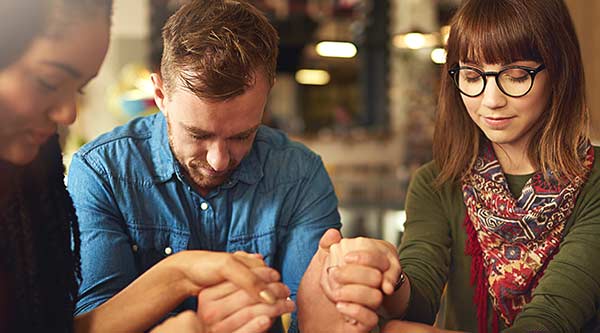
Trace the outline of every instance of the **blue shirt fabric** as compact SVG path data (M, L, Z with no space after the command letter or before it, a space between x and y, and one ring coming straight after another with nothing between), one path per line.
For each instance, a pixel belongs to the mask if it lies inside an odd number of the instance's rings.
M252 253L261 253L266 263L280 272L284 283L290 288L294 299L302 276L318 246L319 239L327 229L341 227L336 198L332 184L319 156L301 144L292 141L282 132L263 126L259 128L252 148L226 183L214 189L205 197L191 187L169 147L165 117L159 114L136 119L101 136L84 146L73 157L68 176L68 188L75 205L81 232L81 257L83 278L80 286L76 315L92 310L120 291L145 271L170 254L189 249L197 249L232 252L240 250Z

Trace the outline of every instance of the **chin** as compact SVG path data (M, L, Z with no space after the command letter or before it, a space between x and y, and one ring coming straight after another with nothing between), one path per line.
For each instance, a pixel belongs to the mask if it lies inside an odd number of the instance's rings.
M7 154L2 154L0 157L2 159L16 165L23 166L28 164L32 162L37 156L40 148L36 146L31 148L27 150L20 150L16 152L12 152Z

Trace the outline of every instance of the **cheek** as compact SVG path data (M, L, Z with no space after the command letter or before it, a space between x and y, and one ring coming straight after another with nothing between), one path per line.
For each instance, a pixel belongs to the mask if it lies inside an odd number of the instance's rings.
M480 98L471 98L464 96L462 96L462 100L465 107L470 117L474 120L481 103Z
M3 126L11 126L12 130L16 130L15 126L20 127L28 124L33 125L38 124L45 121L45 98L31 88L23 84L16 84L14 85L7 85L4 87L0 87L0 114L2 117Z

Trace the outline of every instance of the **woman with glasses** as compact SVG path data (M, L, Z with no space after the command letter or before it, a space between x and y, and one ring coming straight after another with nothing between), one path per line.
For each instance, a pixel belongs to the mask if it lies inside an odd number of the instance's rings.
M384 279L391 270L401 270L394 294L383 297L383 307L391 318L402 319L388 323L383 332L438 332L445 329L475 332L578 332L593 328L600 300L600 178L600 149L591 145L588 135L589 112L585 102L584 74L578 41L567 8L562 0L464 0L453 19L447 47L448 54L442 81L434 138L434 161L421 167L412 178L406 200L407 219L398 260L391 259L387 265L364 261L362 265L380 269ZM330 298L346 318L346 324L366 325L377 304L363 295L375 295L366 288L359 289L356 285L378 286L361 274L351 274L356 255L344 258L347 266L332 275L342 290ZM381 240L342 243L338 258L352 251L366 252L373 258L392 253L390 246ZM332 266L323 263L322 274L332 273Z
M410 298L407 306L396 313L406 320L433 324L441 302L444 310L438 319L438 327L476 332L499 331L576 332L592 325L597 314L600 295L600 266L596 264L600 251L600 150L591 146L588 134L589 111L585 103L584 75L579 46L572 21L563 0L468 0L463 3L453 20L447 47L447 69L443 76L434 139L434 160L417 171L411 183L406 203L407 215L405 235L400 248L400 262L411 287L402 298ZM415 331L419 328L430 332L433 328L405 322L388 324L387 332Z

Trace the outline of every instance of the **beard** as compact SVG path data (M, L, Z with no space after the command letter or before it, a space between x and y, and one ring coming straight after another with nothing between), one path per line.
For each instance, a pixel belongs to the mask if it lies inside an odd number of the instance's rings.
M185 175L196 187L202 191L209 191L221 185L227 181L239 163L231 157L228 166L226 170L215 175L209 173L217 173L206 160L206 156L200 158L196 157L194 159L186 161L185 156L174 143L171 124L168 117L166 117L167 123L169 145L174 156L182 168Z

